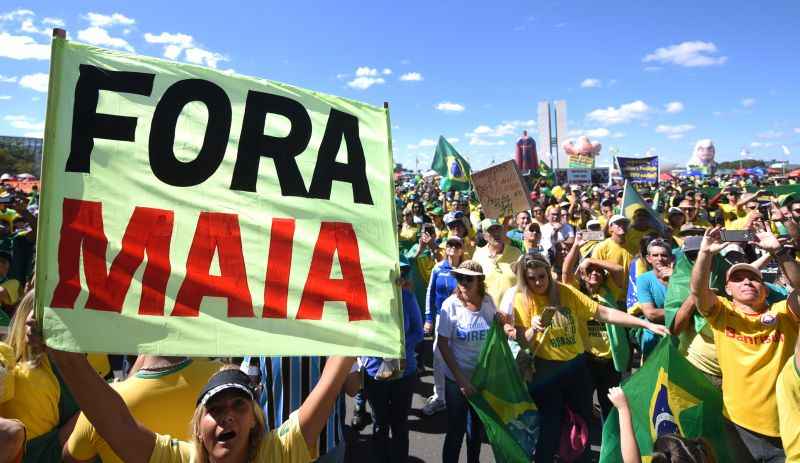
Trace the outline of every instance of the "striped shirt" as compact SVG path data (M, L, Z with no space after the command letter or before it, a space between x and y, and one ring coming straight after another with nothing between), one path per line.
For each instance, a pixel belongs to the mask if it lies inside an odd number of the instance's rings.
M260 369L261 383L261 392L259 400L265 415L267 431L278 429L294 410L298 410L319 380L326 361L326 357L262 357L256 358L244 357L243 366L255 365L256 360ZM326 425L321 432L318 444L320 457L344 441L343 429L346 411L344 396L340 394Z

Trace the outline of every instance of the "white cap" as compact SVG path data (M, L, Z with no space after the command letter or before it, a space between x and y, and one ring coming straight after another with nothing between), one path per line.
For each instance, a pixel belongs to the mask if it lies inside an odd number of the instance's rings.
M630 220L626 217L622 215L616 214L618 215L614 215L609 219L608 224L610 225L620 221L624 221L630 224Z

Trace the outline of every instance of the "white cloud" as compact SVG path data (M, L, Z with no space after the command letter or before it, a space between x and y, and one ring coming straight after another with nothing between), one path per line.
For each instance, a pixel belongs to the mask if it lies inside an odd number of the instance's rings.
M800 134L800 127L796 128L793 129L795 133L796 133Z
M23 32L39 34L45 35L47 36L51 35L51 29L47 28L37 28L34 24L33 19L26 19L21 22L20 29Z
M0 21L12 21L28 16L34 16L34 12L28 9L19 9L6 13L0 15Z
M16 83L18 79L16 76L8 76L0 75L0 83Z
M352 80L347 83L348 87L364 90L374 85L384 84L385 80L379 77L375 77L359 76Z
M665 111L668 113L674 114L679 113L683 111L684 107L683 103L678 101L672 101L674 102L670 102L665 105Z
M504 121L494 126L484 125L480 125L464 135L469 138L470 145L485 146L498 146L507 144L505 140L497 140L495 141L487 140L487 138L498 138L511 136L519 132L524 129L533 129L536 124L536 120L512 120L508 121Z
M10 100L12 97L8 95L0 95L0 100Z
M506 140L489 141L482 139L478 137L472 137L469 142L470 145L481 146L501 146L506 144Z
M625 133L621 132L615 132L609 137L617 139L623 138L625 137Z
M53 27L63 27L65 26L65 22L63 19L50 17L46 17L42 20L42 24Z
M348 74L344 73L340 73L336 75L336 78L340 80L345 78L348 77Z
M594 78L586 78L581 82L580 86L583 88L593 88L600 87L602 82L598 79Z
M642 117L648 113L650 109L643 101L638 100L633 102L621 105L619 108L609 107L605 109L597 109L590 112L587 116L589 119L609 125L629 122Z
M434 107L438 110L448 112L463 112L466 108L462 105L457 103L449 102L441 102Z
M591 138L602 138L606 137L610 135L610 131L608 129L604 128L597 128L595 129L585 130L584 134Z
M26 116L20 115L8 115L4 117L5 122L6 121L14 128L22 130L29 130L42 131L44 128L44 122L36 122L30 118Z
M365 66L363 67L358 67L355 73L356 77L373 77L378 75L378 70L374 68L370 68Z
M424 138L419 141L419 142L415 144L410 144L406 146L410 150L415 150L420 148L431 147L436 146L437 144L436 140Z
M50 48L49 44L39 44L32 38L28 36L19 36L11 35L5 32L0 32L0 57L3 57L20 60L32 59L41 60L49 60L50 56Z
M776 146L776 144L771 142L753 142L749 145L754 148L767 148L771 147Z
M382 70L382 74L385 75L390 75L392 74L392 70L389 68L385 68Z
M163 56L166 58L175 60L179 59L182 53L185 61L195 64L205 65L212 68L216 68L220 62L229 61L227 57L219 53L208 50L199 46L191 35L180 33L173 33L163 32L157 35L150 33L144 33L144 40L149 43L163 45L164 49Z
M724 64L727 60L727 56L715 56L718 50L715 44L711 42L693 41L687 41L679 44L666 47L659 48L644 57L642 62L656 62L665 64L669 63L686 67L700 67L718 65Z
M78 39L87 43L99 46L106 46L114 48L121 49L131 52L134 52L134 48L124 39L117 37L112 37L107 30L97 26L90 26L89 28L78 31Z
M400 80L403 81L421 81L423 80L423 76L418 72L410 72L400 76Z
M447 137L446 140L451 143L456 143L460 141L460 139L458 138L451 137Z
M47 73L36 73L34 74L26 75L21 77L19 81L19 85L36 91L46 93L48 90L48 82L49 78Z
M218 63L221 61L229 61L226 57L218 53L196 47L194 48L189 48L185 50L185 60L191 63L205 65L212 68L217 68Z
M675 126L666 125L659 125L655 128L656 133L666 134L668 138L673 139L680 139L688 132L695 129L695 126L688 124L675 125Z
M745 98L740 101L741 105L746 108L750 108L754 106L756 102L755 98L748 97L750 98Z
M118 25L129 26L135 24L136 21L119 13L114 13L110 15L106 15L90 12L85 17L93 27L109 27Z
M783 137L784 133L780 131L772 130L768 130L757 134L757 138L764 139L775 139Z

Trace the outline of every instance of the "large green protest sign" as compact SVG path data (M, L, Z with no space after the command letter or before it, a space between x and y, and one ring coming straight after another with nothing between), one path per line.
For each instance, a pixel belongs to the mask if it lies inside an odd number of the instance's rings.
M353 355L402 356L403 338L399 291L394 282L399 273L388 110L271 81L222 73L217 70L106 50L54 38L46 120L41 211L36 274L37 310L43 314L46 343L55 348L73 351L202 355Z

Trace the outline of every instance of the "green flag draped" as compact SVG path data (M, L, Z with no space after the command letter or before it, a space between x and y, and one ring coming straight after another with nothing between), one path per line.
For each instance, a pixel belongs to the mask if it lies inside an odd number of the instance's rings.
M468 399L483 423L497 462L530 462L537 443L539 431L537 408L530 397L524 382L518 370L505 335L499 323L495 321L483 346L471 383L479 392Z
M644 457L651 456L653 443L660 434L676 433L688 438L703 437L715 451L716 461L735 461L729 456L722 416L722 393L716 388L680 354L668 337L661 341L640 370L630 377L622 386L627 397L640 454ZM622 462L619 429L619 415L615 408L604 423L600 463L611 463Z
M651 225L663 235L666 231L666 226L660 216L644 201L636 190L631 182L626 181L624 191L621 211L624 216L632 221L636 210L643 209L647 211L651 218Z
M464 190L469 188L471 180L471 168L469 164L444 137L440 136L436 149L431 168L442 176L441 187L442 191L457 190Z

